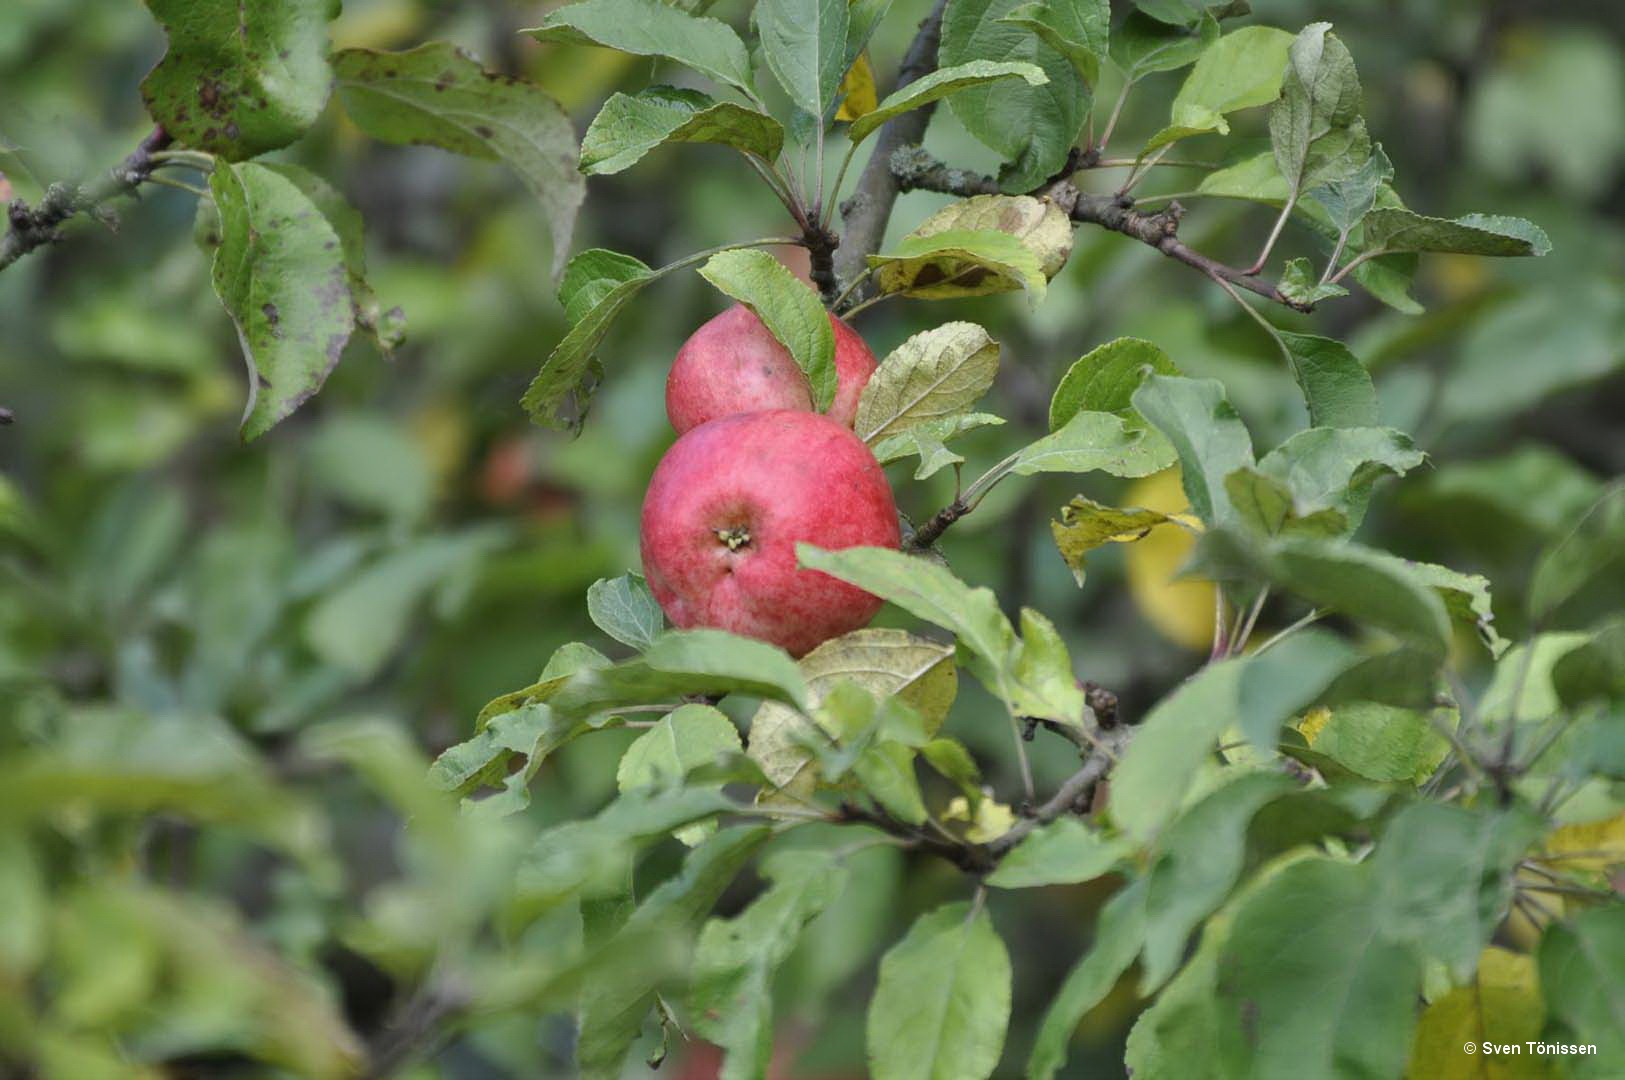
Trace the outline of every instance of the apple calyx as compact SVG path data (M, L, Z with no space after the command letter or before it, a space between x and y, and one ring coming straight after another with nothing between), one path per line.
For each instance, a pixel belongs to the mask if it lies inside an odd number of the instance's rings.
M730 552L735 552L751 543L751 535L748 525L739 525L727 528L718 528L713 530L719 541L727 547Z

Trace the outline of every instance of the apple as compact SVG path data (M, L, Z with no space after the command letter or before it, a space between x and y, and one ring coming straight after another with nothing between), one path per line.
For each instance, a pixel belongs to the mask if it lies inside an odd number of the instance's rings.
M667 379L666 400L668 418L679 435L705 422L729 415L775 409L813 409L810 385L787 349L776 339L751 309L741 304L733 306L699 327L680 348ZM834 361L837 373L837 389L827 415L849 428L853 425L861 393L878 362L859 334L830 314L835 340Z
M679 437L657 466L642 504L641 553L647 584L666 615L677 627L713 627L770 642L799 657L828 639L866 625L883 602L863 590L797 564L796 545L801 541L827 549L867 546L899 547L900 535L896 505L881 467L863 442L834 419L810 411L781 409L732 415L701 424Z

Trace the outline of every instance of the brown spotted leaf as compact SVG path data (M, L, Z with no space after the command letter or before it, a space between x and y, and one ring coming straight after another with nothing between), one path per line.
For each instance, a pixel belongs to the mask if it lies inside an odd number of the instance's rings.
M293 143L315 122L327 99L332 78L327 57L327 23L339 14L339 0L280 0L274 3L231 4L210 0L146 0L149 8L168 33L169 47L162 60L142 82L141 93L151 116L182 145L203 149L230 161L241 161Z
M484 70L473 57L446 42L433 42L402 53L350 48L335 54L334 66L340 98L350 118L368 135L391 143L431 145L470 157L499 160L514 170L536 198L546 218L553 245L553 271L556 278L568 253L575 217L585 195L574 130L562 108L540 88L524 80Z
M219 214L219 244L215 251L212 274L215 290L235 323L250 372L250 386L241 429L246 442L266 432L318 391L340 357L355 325L351 288L340 238L316 204L285 176L263 165L220 165L211 176L211 189Z

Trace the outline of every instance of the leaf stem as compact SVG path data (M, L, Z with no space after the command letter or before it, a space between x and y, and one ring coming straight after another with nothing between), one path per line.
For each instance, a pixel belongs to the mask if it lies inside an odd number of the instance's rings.
M830 191L830 197L828 205L823 208L820 224L823 228L829 228L837 205L840 199L840 189L859 144L855 141L850 141L837 172L834 184Z
M161 185L190 193L200 198L211 198L211 192L206 189L169 177L154 173L146 177L146 182Z
M178 164L193 167L205 172L212 172L217 164L214 156L200 151L179 149L152 152L149 156L152 161L162 164Z
M1248 275L1258 274L1263 269L1293 210L1297 199L1297 192L1293 191L1284 204L1254 264L1244 272Z
M1329 283L1334 284L1339 282L1361 264L1374 258L1389 254L1387 250L1379 248L1363 252L1353 258L1340 270L1329 279Z
M1136 81L1132 79L1126 79L1110 113L1106 124L1103 129L1098 142L1094 143L1094 147L1101 150L1105 148L1114 132L1128 96Z
M1298 631L1323 617L1325 612L1319 609L1315 609L1269 638L1252 653L1252 657L1257 657Z
M863 284L873 273L873 267L866 267L862 272L854 277L841 291L832 302L831 309L840 312L841 306L853 292Z
M1015 746L1017 758L1026 798L1030 804L1036 797L1036 793L1031 769L1021 729L1021 724L1015 715L1009 713L1010 728Z
M1261 589L1258 596L1252 605L1231 644L1230 649L1232 655L1239 654L1246 644L1254 630L1261 612L1268 598L1270 590L1267 586Z

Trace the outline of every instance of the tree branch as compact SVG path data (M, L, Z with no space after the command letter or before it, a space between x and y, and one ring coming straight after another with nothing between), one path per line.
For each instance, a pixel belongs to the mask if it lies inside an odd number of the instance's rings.
M908 539L905 546L910 551L918 552L930 548L939 537L955 522L969 512L970 507L959 499L955 499L917 529Z
M856 184L852 196L842 204L843 238L833 264L839 280L850 281L866 267L866 257L878 251L894 204L900 189L890 167L891 156L900 148L920 142L935 108L930 104L894 117L881 128L870 156ZM935 69L946 0L936 0L905 54L893 90L901 88ZM862 299L855 294L850 301Z
M112 198L132 191L149 177L158 164L151 156L171 144L171 136L159 125L153 129L120 165L92 183L81 186L59 183L50 185L37 207L31 208L22 199L12 200L7 209L9 230L0 242L0 271L36 248L61 238L57 227L77 213L91 211Z
M1031 816L1019 822L1007 832L985 846L995 862L1015 847L1039 826L1049 823L1069 813L1087 811L1087 800L1096 785L1115 762L1117 753L1128 741L1130 728L1102 734L1101 744L1088 755L1080 769L1065 781L1051 798L1036 809Z
M1274 283L1232 267L1188 247L1177 235L1184 208L1176 201L1155 214L1137 210L1131 197L1093 194L1082 192L1065 176L1035 192L1059 205L1075 223L1095 225L1135 239L1213 279L1221 280L1302 313L1313 310L1313 305L1296 302L1283 295ZM999 189L995 179L964 170L950 168L915 145L894 152L889 162L900 191L919 189L963 196L998 193Z

